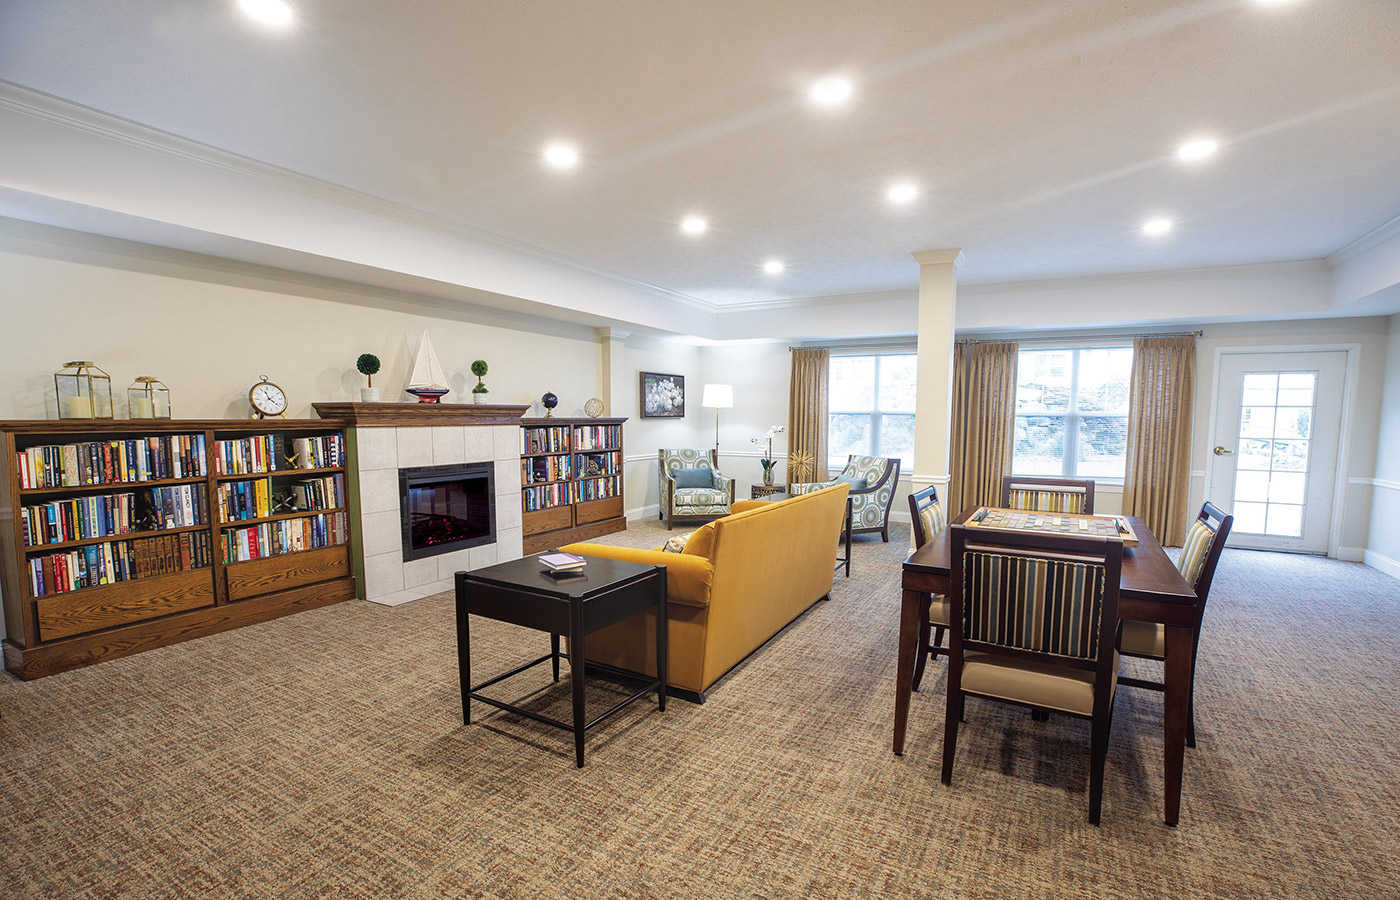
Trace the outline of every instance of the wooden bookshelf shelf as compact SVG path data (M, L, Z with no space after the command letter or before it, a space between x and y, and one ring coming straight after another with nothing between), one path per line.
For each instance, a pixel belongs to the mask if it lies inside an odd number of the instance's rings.
M286 477L290 476L305 477L313 477L346 472L344 467L323 467L325 468L305 469L300 468L288 469L279 469L267 472L249 473L241 475L222 474L214 476L219 482L251 480L270 477Z
M209 525L186 526L163 529L151 529L135 531L122 534L88 538L57 543L23 546L24 554L53 552L75 547L119 541L140 540L166 535L208 531Z
M348 599L355 594L349 554L350 522L345 508L299 510L235 522L220 522L219 487L230 482L275 478L284 488L289 480L344 475L345 423L331 418L310 420L0 421L0 583L7 636L2 647L6 669L23 679L30 679ZM22 545L23 507L78 503L79 515L114 509L84 499L135 492L141 517L148 513L142 491L200 484L201 489L166 493L165 516L170 516L169 495L184 499L184 515L204 519L208 524L144 530L30 546ZM344 543L238 563L225 563L224 532L319 515L341 516L327 532ZM58 487L21 488L21 468L32 473L63 466L72 481L76 458L80 477L111 468L116 457L128 462L133 451L141 458L142 471L168 472L177 458L200 475ZM236 475L218 474L219 465L256 443L262 456L294 441L314 448L315 459L339 465ZM126 541L138 546L112 548L105 545Z
M71 494L118 493L144 488L204 483L208 480L206 476L171 479L154 479L138 481L115 482L91 485L52 487L17 489L16 493L23 498L38 495Z
M301 510L242 520L223 522L219 523L219 529L254 526L258 524L289 519L304 518L322 514L347 513L347 507L334 507L334 508L310 510Z
M626 526L623 498L622 451L622 428L625 418L549 418L522 419L522 499L523 551L529 554L623 530ZM568 458L566 476L547 481L531 481L527 476L533 461L543 458ZM613 473L586 474L586 458L614 454ZM604 490L612 495L593 499L584 499L585 491ZM531 449L546 445L564 448L545 452Z

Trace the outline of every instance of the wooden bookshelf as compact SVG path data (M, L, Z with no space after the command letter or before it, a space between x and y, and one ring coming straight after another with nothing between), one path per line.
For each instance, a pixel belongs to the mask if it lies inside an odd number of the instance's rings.
M527 555L626 529L623 489L623 451L622 426L626 418L548 418L521 419L521 459L523 550Z
M2 647L6 669L27 680L348 599L355 596L349 549L352 525L345 510L344 421L318 420L222 420L0 421L0 583L7 636ZM219 491L235 482L267 480L266 497L281 497L294 483L330 479L338 486L312 508L271 510L244 520L223 521ZM76 448L47 451L48 481L38 479L46 465L32 466L42 447ZM86 586L74 585L74 568L80 576L95 567ZM238 559L256 546L256 558Z

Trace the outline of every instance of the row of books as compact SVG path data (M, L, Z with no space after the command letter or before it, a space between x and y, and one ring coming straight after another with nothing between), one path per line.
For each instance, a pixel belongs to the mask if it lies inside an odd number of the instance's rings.
M621 443L621 426L613 425L600 425L596 426L574 426L573 449L577 451L582 450L609 449L620 447Z
M16 469L21 489L36 489L85 486L205 476L205 440L202 434L154 436L119 440L79 442L70 444L35 446L16 452Z
M570 451L569 433L569 426L528 427L522 430L522 454L554 453Z
M211 542L207 532L188 532L179 534L129 540L119 540L31 558L28 562L32 596L39 597L156 575L208 567L212 564Z
M299 510L318 510L340 508L346 506L346 496L343 473L298 481L288 487L293 507Z
M203 483L149 488L141 491L80 497L23 507L21 511L21 532L24 545L29 547L84 539L114 536L138 531L175 528L206 524L207 488Z
M269 557L285 553L345 544L348 539L345 513L331 513L259 524L255 526L230 529L223 533L224 561L232 563Z
M570 502L570 483L557 483L522 489L522 496L523 511L527 512L566 505Z
M289 470L338 467L344 464L344 437L338 434L312 437L291 437L281 434L266 434L215 442L215 462L216 474L223 475L261 474Z
M576 484L576 496L577 502L586 502L618 496L621 492L620 478L613 477L583 480Z
M616 474L621 471L622 463L622 454L618 451L576 454L575 462L576 470L581 477Z
M266 517L271 515L271 491L269 478L221 483L218 487L218 502L221 522L226 523Z
M571 456L555 456L528 457L521 460L522 476L522 484L536 484L567 479L572 475Z

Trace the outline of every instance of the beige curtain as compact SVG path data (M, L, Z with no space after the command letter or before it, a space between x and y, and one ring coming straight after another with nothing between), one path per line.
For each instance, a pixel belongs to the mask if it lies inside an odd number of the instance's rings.
M1142 337L1134 339L1134 365L1130 387L1123 514L1140 516L1163 546L1180 546L1184 539L1188 513L1189 461L1196 362L1196 337L1188 336Z
M1002 476L1009 472L1012 450L1019 345L1014 342L970 343L955 344L950 457L951 479L948 508L950 516L973 505L994 505L999 502Z
M787 483L794 483L826 480L829 350L825 348L792 349L789 409Z

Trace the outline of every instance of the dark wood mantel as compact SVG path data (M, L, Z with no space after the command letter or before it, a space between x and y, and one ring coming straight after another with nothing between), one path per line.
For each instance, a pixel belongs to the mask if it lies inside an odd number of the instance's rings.
M343 422L355 427L391 427L518 424L530 406L506 404L462 404L406 402L325 402L311 404L320 418Z

